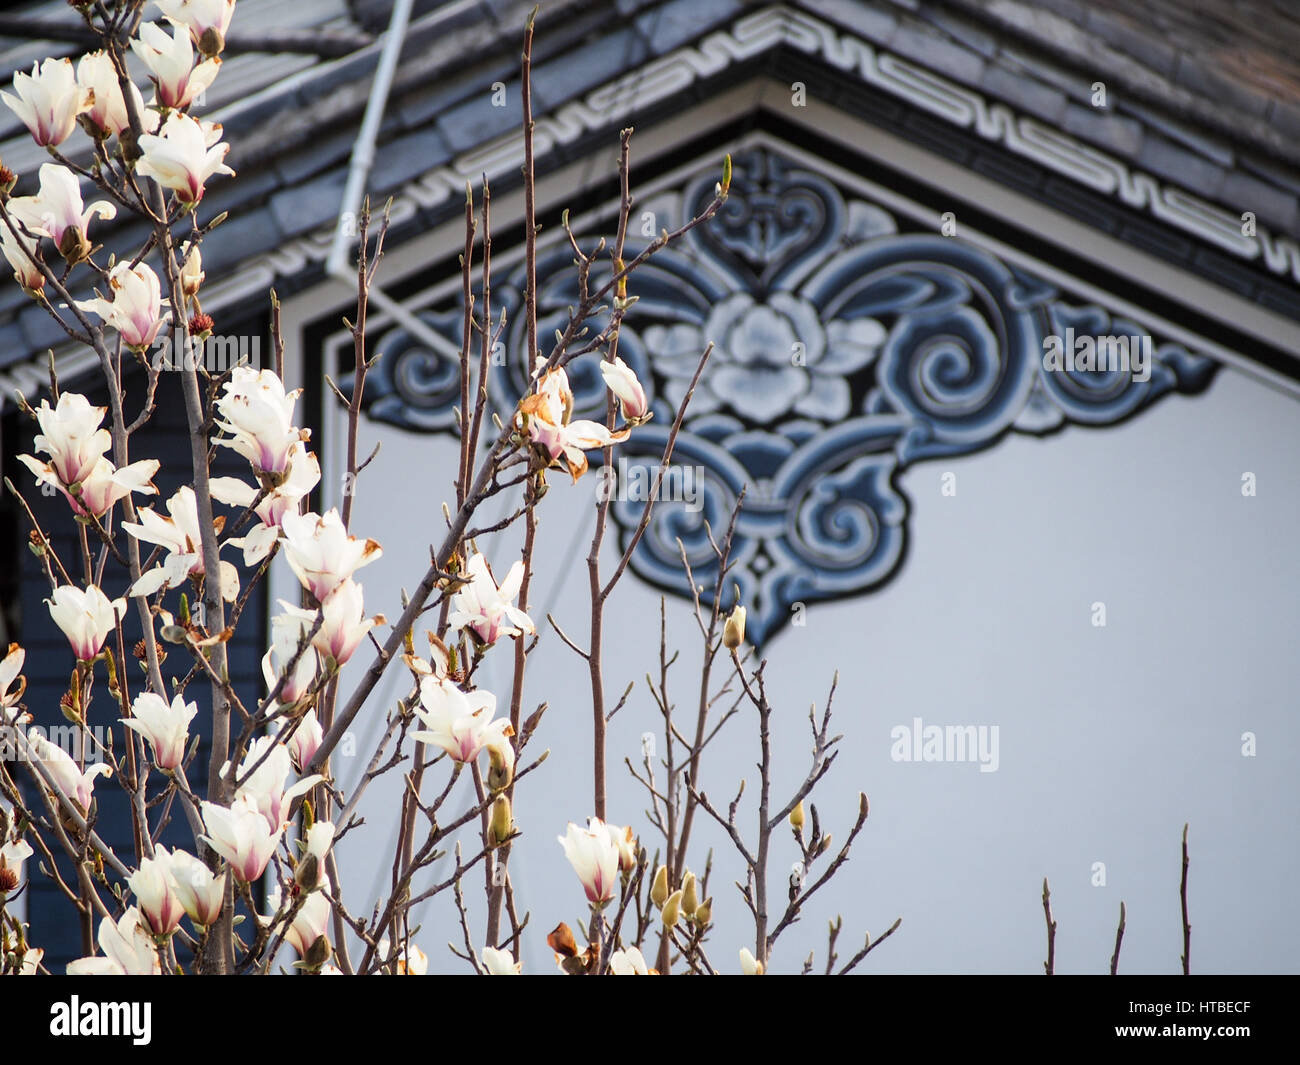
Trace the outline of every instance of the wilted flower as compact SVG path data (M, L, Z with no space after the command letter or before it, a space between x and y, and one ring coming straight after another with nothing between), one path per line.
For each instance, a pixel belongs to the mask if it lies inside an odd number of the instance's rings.
M52 618L68 639L74 653L79 661L90 661L98 655L109 632L113 630L116 616L125 613L125 601L121 598L111 601L95 584L83 589L70 585L62 585L52 591L52 598L46 601Z
M179 112L173 112L157 134L145 134L138 139L142 156L137 164L137 170L141 175L154 178L163 187L174 190L182 204L191 205L198 203L204 194L206 181L216 173L234 176L234 171L223 162L230 146L220 141L221 125L209 124L206 128L198 120Z
M176 891L172 875L169 855L166 848L160 845L156 849L154 858L143 858L137 871L127 878L127 882L138 901L140 910L152 934L160 936L170 935L176 930L184 913L184 909Z
M489 743L497 743L514 733L508 719L493 719L496 707L496 695L481 689L464 693L451 679L426 676L420 681L420 698L414 709L428 729L412 733L412 738L439 746L458 762L472 762Z
M516 962L510 951L489 947L485 947L482 952L482 959L485 967L490 975L519 975L521 970L521 962Z
M78 85L71 59L46 58L43 62L33 64L31 75L21 72L14 73L13 85L17 97L0 91L0 98L25 124L39 146L57 146L67 139L75 127L77 116L91 107L91 92Z
M649 969L642 953L636 946L630 947L613 952L609 959L609 970L611 975L649 975Z
M520 591L524 570L523 561L515 561L504 581L498 586L483 555L477 553L470 558L466 567L468 582L455 593L448 621L452 633L467 628L483 644L490 645L503 636L515 636L535 633L535 625L527 614L513 604Z
M256 370L240 365L233 369L231 377L215 404L221 419L216 423L220 429L231 434L231 438L218 438L213 442L233 449L245 457L259 474L281 475L287 472L295 446L308 435L293 425L293 410L301 389L286 393L281 379L271 370Z
M112 299L96 298L77 302L78 308L95 314L119 332L125 345L133 350L142 351L152 345L163 323L161 308L168 302L161 298L160 282L156 273L148 264L141 262L133 265L123 260L115 266L109 275L108 282Z
M58 792L75 804L83 815L88 812L93 796L94 781L100 776L112 776L112 768L105 763L97 763L87 766L84 771L70 755L48 740L40 730L34 728L29 731L28 738L36 757L45 768Z
M183 695L177 693L169 706L161 696L151 692L145 692L137 696L132 705L132 718L122 719L125 726L137 732L149 742L154 752L154 761L159 769L168 771L177 769L183 760L189 736L188 731L189 725L198 712L197 703L185 701Z
M557 837L571 865L582 883L588 899L594 906L602 906L613 898L617 886L620 851L606 825L599 818L591 817L585 830L570 821L565 837Z
M570 421L573 399L566 372L562 369L553 369L543 374L537 384L535 393L521 400L515 423L547 457L550 463L563 466L576 482L589 466L584 450L608 446L626 439L630 432L626 429L612 431L604 425L590 420Z
M163 564L144 573L132 586L129 594L135 596L152 594L160 589L180 586L189 575L200 576L204 575L204 562L196 499L193 489L183 485L165 504L170 517L163 518L151 508L140 510L138 523L123 522L121 527L138 540L163 546L169 553ZM227 601L234 601L238 594L239 583L238 572L232 564L222 561L220 565L222 597Z
M302 515L286 513L281 520L286 560L301 582L322 603L326 596L361 567L378 559L383 554L379 544L372 540L359 540L349 535L337 511L332 509L323 515L309 513Z
M228 861L236 878L245 883L255 882L261 877L278 845L283 825L273 829L252 799L246 795L239 795L230 808L205 801L201 804L203 821L209 833L201 838Z
M21 881L24 863L35 852L26 841L15 841L0 844L0 898L16 889Z
M178 848L168 856L170 870L176 895L184 911L197 927L206 927L214 924L223 907L226 879L224 873L216 874L194 856Z
M68 975L161 975L161 967L159 958L147 925L138 908L133 906L127 909L116 923L109 917L103 918L99 927L98 944L104 956L93 956L70 962L66 970Z
M79 86L92 92L92 104L85 119L103 135L118 135L129 128L129 116L116 70L109 55L102 51L94 51L82 57L77 66L77 79ZM130 89L144 132L152 133L157 128L160 118L156 111L146 109L139 89L132 83Z
M195 65L193 49L189 34L182 27L173 27L170 36L157 23L147 22L140 25L137 39L131 41L132 49L150 71L151 79L157 89L157 103L165 108L185 109L211 85L219 72L221 60L216 58L208 59Z
M39 215L38 228L29 227L34 235L38 232L51 238L68 263L74 264L84 259L90 253L91 243L87 235L87 229L91 218L113 219L116 215L116 207L107 201L96 201L87 208L84 204L78 180L69 169L54 163L44 163L39 169L40 189L34 206Z
M602 361L599 367L607 387L615 394L620 403L623 416L629 423L639 424L648 419L650 413L647 398L642 386L635 374L622 359L616 356L613 362Z

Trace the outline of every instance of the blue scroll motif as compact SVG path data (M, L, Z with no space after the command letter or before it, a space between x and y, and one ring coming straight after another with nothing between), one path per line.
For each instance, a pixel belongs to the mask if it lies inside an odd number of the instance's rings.
M656 413L619 451L628 466L657 467L669 427L707 342L715 344L675 447L674 467L690 467L699 480L691 500L661 500L631 562L638 576L676 596L691 597L683 550L708 603L716 567L708 530L720 536L743 489L746 495L733 540L734 580L748 608L747 635L760 645L811 604L866 593L896 575L905 556L908 502L897 485L900 472L921 461L976 452L1012 432L1044 435L1070 424L1098 427L1117 424L1171 392L1196 393L1208 386L1218 364L1177 344L1151 336L1149 371L1045 366L1048 337L1141 337L1139 325L959 239L899 231L897 219L878 205L846 197L829 180L771 151L754 150L735 157L730 198L714 220L638 268L632 288L638 298L621 329L619 355L638 373ZM368 380L369 416L413 429L455 432L456 360L427 350L395 327L380 343L386 354ZM494 370L489 388L495 408L505 419L527 387L519 272L494 289L494 306L507 310L503 365ZM539 260L539 338L565 327L576 293L571 250L561 247ZM604 417L605 395L595 356L570 364L576 417ZM712 172L679 189L682 217L698 211L713 195ZM617 498L610 510L625 545L641 517L642 501ZM460 312L454 308L423 317L459 346ZM645 247L629 236L628 258Z

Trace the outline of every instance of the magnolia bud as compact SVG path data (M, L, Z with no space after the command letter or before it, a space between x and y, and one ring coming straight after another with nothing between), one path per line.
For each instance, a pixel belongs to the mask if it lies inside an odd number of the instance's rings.
M197 245L193 245L184 260L181 272L180 280L183 293L188 297L193 297L197 294L205 276L202 266L202 260L200 250Z
M723 643L726 648L733 650L739 648L744 641L745 635L746 610L744 606L737 604L725 621L723 636Z
M198 41L198 50L206 60L217 56L224 50L225 42L223 35L214 25L203 31Z
M90 243L82 231L72 225L64 230L62 238L59 242L58 249L60 253L69 265L75 265L89 256L91 249Z
M801 799L789 815L789 824L796 833L801 833L805 823L805 815L804 804Z
M680 915L683 892L680 888L669 897L663 907L661 917L664 927L670 929L676 926Z
M712 899L709 897L699 904L694 914L694 919L699 926L705 927L710 923L711 915Z
M668 870L666 866L660 866L656 873L652 888L650 897L655 906L662 909L669 895Z
M303 960L303 966L310 970L316 970L322 967L329 959L331 952L331 945L327 936L323 935L315 940L307 950Z
M741 967L744 975L762 975L764 970L763 966L747 948L742 948L739 953Z
M506 840L512 834L514 827L510 799L504 795L499 795L493 803L489 829L489 845L498 845Z
M698 908L699 903L696 878L694 874L688 871L684 877L682 892L682 910L688 917L692 917Z
M308 853L300 860L295 871L295 882L302 891L310 893L320 886L320 862L316 855Z

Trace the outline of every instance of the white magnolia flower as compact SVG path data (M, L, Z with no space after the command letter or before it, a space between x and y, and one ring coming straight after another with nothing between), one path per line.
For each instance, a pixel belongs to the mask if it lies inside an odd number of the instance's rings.
M58 792L76 804L83 815L88 811L93 797L94 781L100 776L112 776L112 768L105 763L97 763L87 766L84 771L70 755L48 740L40 730L34 728L29 731L28 738L35 756L44 767Z
M295 608L281 600L280 604L285 612L272 618L272 643L262 660L263 676L269 691L273 691L296 657L296 664L284 683L268 716L296 707L309 693L320 671L320 660L315 647L309 644L299 656L298 650L309 631L313 613Z
M33 230L51 238L62 255L71 263L80 262L90 252L91 244L87 235L87 229L91 218L113 219L117 213L113 204L103 200L94 202L87 208L84 204L78 179L68 168L54 163L44 163L39 169L40 187L34 206L38 213L39 228Z
M483 555L477 553L470 558L466 568L467 584L455 593L448 621L452 633L467 628L482 644L491 645L501 637L535 633L535 627L529 616L513 604L520 591L524 570L523 561L515 561L503 582L498 586Z
M39 948L28 948L24 953L19 961L17 975L37 975L44 955L45 951Z
M428 969L428 958L424 951L414 944L410 944L396 960L396 970L398 975L427 975ZM386 937L380 941L377 953L381 959L387 960L391 950L391 943ZM385 971L381 969L376 975L381 974Z
M412 734L413 739L439 746L455 760L462 763L474 761L485 747L502 745L509 746L508 737L513 734L513 728L506 718L492 719L496 709L496 696L490 692L480 689L466 693L448 678L425 676L420 681L420 698L414 710L427 728Z
M116 923L109 917L103 918L99 927L98 944L103 956L93 956L70 962L67 967L67 975L161 975L161 967L157 951L147 925L138 908L133 906L128 909Z
M102 51L94 51L82 57L77 66L77 83L92 94L92 105L86 115L91 124L105 135L118 135L125 129L129 129L129 115L116 70L108 54ZM144 131L150 134L156 130L160 120L157 111L146 109L139 89L132 83L129 88Z
M195 66L193 48L190 36L183 27L175 26L169 36L158 23L146 22L139 26L138 38L131 41L131 47L148 69L157 91L157 103L165 108L185 109L212 84L220 70L221 60L217 58L206 59Z
M197 927L206 927L214 924L223 907L226 878L224 873L214 874L205 864L189 853L178 849L168 856L170 870L176 895L185 912Z
M13 86L17 96L0 91L0 98L25 124L39 146L57 146L67 139L75 127L77 115L89 110L92 96L88 90L78 85L71 59L46 58L42 63L34 63L31 75L19 71L14 75Z
M183 695L177 693L169 706L161 696L147 691L137 696L132 705L132 718L122 719L125 726L137 732L148 741L154 752L154 761L159 769L170 771L179 767L184 757L189 737L189 725L198 712L197 703L185 701Z
M291 945L300 958L305 958L320 938L327 936L332 916L332 905L322 892L311 892L300 906L292 921L286 925L282 918L272 929L272 934L276 935L283 931L285 940ZM271 925L283 904L281 892L278 885L267 898L271 913L261 918L262 924Z
M297 727L287 742L295 770L301 773L309 764L323 741L324 733L314 709L310 709L300 719Z
M620 855L619 847L600 818L591 817L585 830L570 821L565 837L557 837L570 863L582 884L589 902L594 906L602 906L613 898L617 887Z
M362 586L350 579L342 582L326 596L321 605L322 623L313 640L313 644L326 658L341 666L349 660L364 637L376 625L384 622L382 615L371 618L365 616ZM285 611L301 619L309 630L314 623L318 612L295 607L285 602L279 601Z
M519 975L521 971L521 962L516 962L510 951L490 947L485 947L482 952L482 959L485 967L490 975Z
M185 911L178 895L172 873L170 855L165 847L160 845L155 850L155 857L142 859L137 871L127 878L127 882L138 901L140 911L151 932L157 936L171 935L179 925Z
M589 420L569 421L574 399L564 369L554 369L544 373L538 382L535 393L520 401L515 423L549 459L551 463L565 468L576 482L588 467L585 451L593 448L609 446L628 438L629 429L613 431L603 424Z
M309 513L302 515L287 513L281 518L285 555L290 566L303 585L320 601L361 567L380 558L383 552L378 543L368 539L363 541L349 536L336 509L332 509L323 515Z
M51 599L46 600L51 617L66 636L74 653L79 661L90 661L98 655L109 632L114 629L116 617L125 614L125 599L110 600L95 584L83 589L70 585L62 585L53 590Z
M161 466L158 460L141 460L119 469L107 458L102 457L97 460L89 475L80 482L79 489L74 495L60 480L52 465L29 455L19 455L18 459L25 464L34 475L38 484L48 484L56 488L67 500L76 514L90 514L101 518L118 502L132 491L150 495L158 493L151 480Z
M69 486L83 481L90 476L98 460L111 446L112 440L109 431L99 427L108 408L92 406L83 394L72 392L62 392L54 409L50 407L47 399L42 399L40 407L35 412L41 432L34 439L34 447L50 456L50 463L60 483Z
M16 643L10 643L5 656L0 662L0 724L8 724L12 725L24 723L30 715L18 716L16 711L11 712L11 708L16 707L25 692L27 679L21 675L25 660L25 651Z
M642 952L635 946L613 952L609 960L609 970L612 975L649 975L649 969Z
M650 412L645 391L635 374L622 359L616 356L613 362L602 361L600 365L601 372L607 386L620 402L623 417L630 422L639 423L647 419Z
M286 790L285 783L293 768L289 750L273 736L265 735L254 740L235 774L235 781L242 781L236 792L236 798L245 800L261 813L270 828L278 833L285 825L290 807L295 799L308 791L323 778L319 775L308 776ZM230 765L226 763L222 769L222 776L228 776Z
M297 513L301 500L307 497L320 481L320 467L317 459L300 440L293 446L287 463L288 473L282 482L264 493L238 478L230 477L213 478L209 483L213 498L228 505L242 507L252 506L260 522L242 537L229 539L229 544L243 548L245 564L251 567L265 559L279 538L281 520L286 513Z
M262 876L279 843L283 825L273 829L252 799L246 795L240 795L229 808L205 801L201 804L202 816L208 834L201 838L228 861L236 878L245 883L255 882Z
M187 29L196 45L207 55L214 55L220 52L224 46L224 39L233 15L235 0L153 0L168 20Z
M742 948L739 952L739 957L743 975L763 975L763 967L750 950L746 948Z
M151 508L139 511L140 523L123 522L121 527L138 540L163 546L169 553L163 564L143 574L132 586L129 595L149 595L161 589L179 587L189 575L202 576L205 571L196 500L193 489L184 485L166 503L170 517L162 517ZM227 601L234 601L238 594L239 584L238 572L231 563L222 561L220 565L222 597Z
M24 863L34 853L32 847L25 841L12 841L0 845L0 898L4 897L6 893L14 891L19 885L22 879Z
M204 125L186 114L173 112L157 134L144 134L138 142L143 155L137 164L137 172L144 176L153 178L164 187L174 190L182 204L191 205L198 203L204 194L206 180L217 173L234 176L234 171L223 162L230 146L220 141L221 127L215 124Z
M248 459L257 473L282 474L287 471L297 444L307 436L293 425L294 407L302 389L286 393L281 379L271 370L256 370L241 366L235 368L216 403L219 428L231 434L231 439L219 438L213 442L233 449Z
M90 300L77 302L78 308L95 314L120 333L123 341L129 348L139 351L151 346L164 322L160 311L169 302L161 297L161 288L158 276L148 264L142 262L132 266L128 261L121 261L113 269L107 279L112 299L97 297Z
M13 271L14 277L23 290L34 297L43 291L47 279L36 260L40 224L40 211L36 197L12 197L6 205L16 231L11 230L10 225L0 221L0 251Z

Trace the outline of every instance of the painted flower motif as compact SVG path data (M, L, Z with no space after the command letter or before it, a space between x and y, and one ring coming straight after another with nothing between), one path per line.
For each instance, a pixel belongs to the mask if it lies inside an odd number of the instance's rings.
M153 749L155 765L161 770L172 771L182 764L189 737L189 725L198 712L197 703L185 701L183 695L177 693L170 705L160 696L151 692L138 694L132 705L132 717L123 719L123 724L145 738Z
M168 517L159 516L152 508L140 510L140 523L123 522L121 527L138 540L163 546L169 553L164 563L144 573L132 586L129 595L149 595L161 589L178 587L190 576L203 576L204 563L196 497L191 487L183 486L167 502ZM239 585L238 572L231 563L222 561L220 565L221 579L221 594L226 601L233 602L238 595Z
M683 324L650 326L643 331L644 340L668 379L664 394L675 407L684 397L705 345L711 340L716 344L690 405L694 415L726 409L762 424L792 414L827 421L840 420L850 414L851 396L845 376L872 362L886 336L883 326L874 319L834 320L823 326L819 312L811 303L789 292L778 292L761 304L746 293L733 294L716 305L702 327Z
M72 62L67 58L47 58L42 62L33 64L31 75L20 71L14 74L13 87L17 96L0 91L0 99L22 120L39 146L57 146L67 139L75 127L77 116L91 108L91 92L78 85Z
M138 141L142 156L137 165L137 173L156 180L162 186L173 190L182 204L191 206L198 203L204 194L206 181L215 174L234 175L234 171L223 162L230 145L220 141L222 130L219 124L203 123L183 113L175 112L164 123L158 134L143 134Z
M591 817L585 830L570 821L565 837L557 837L567 858L581 882L589 902L596 907L602 906L612 899L617 888L620 858L620 849L606 825L599 818Z
M516 561L509 570L504 581L498 586L483 555L477 553L470 558L466 568L467 583L454 594L452 608L447 621L452 632L468 629L481 644L491 645L501 637L535 633L535 627L530 617L513 604L522 584L524 570L523 561Z
M508 719L494 719L497 698L490 692L480 689L465 693L449 678L425 676L420 681L420 698L414 709L427 728L412 734L414 739L439 746L456 761L464 763L473 761L487 747L509 746L508 737L514 734Z
M97 941L103 956L96 955L70 962L66 970L68 975L161 975L161 965L149 928L138 907L133 906L127 909L120 919L115 922L110 916L101 920Z

